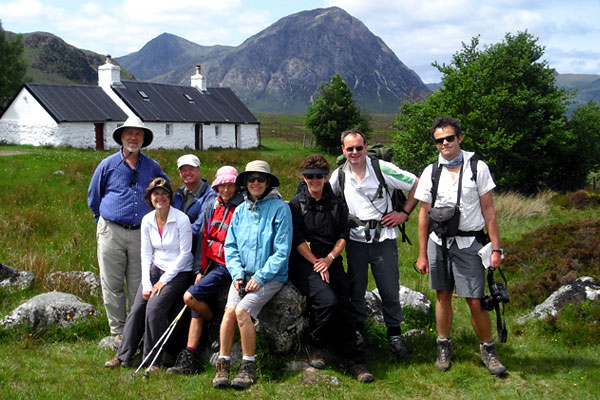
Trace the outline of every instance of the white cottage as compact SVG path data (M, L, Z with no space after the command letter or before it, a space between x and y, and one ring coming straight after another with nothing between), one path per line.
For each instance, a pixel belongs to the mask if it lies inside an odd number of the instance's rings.
M208 88L198 65L189 86L185 86L120 80L120 68L107 57L106 63L98 68L99 86L25 84L21 90L0 119L0 142L15 144L50 145L67 145L80 148L108 149L118 147L111 137L111 132L129 116L137 114L154 133L154 139L149 148L187 148L201 150L213 147L230 148L251 148L260 145L260 123L230 88Z

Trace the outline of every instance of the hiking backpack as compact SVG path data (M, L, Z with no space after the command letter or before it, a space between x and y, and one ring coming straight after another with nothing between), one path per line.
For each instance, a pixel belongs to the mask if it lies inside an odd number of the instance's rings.
M392 211L403 212L407 200L406 196L401 189L389 189L382 174L379 160L392 162L393 154L393 150L381 144L375 144L367 149L367 155L371 160L372 166L379 183L379 186L376 193L376 197L382 198L384 190L390 196L392 204ZM345 202L344 188L345 184L345 174L343 170L347 158L343 154L337 157L336 163L338 166L338 180L340 187L340 198ZM397 226L402 238L402 242L406 242L411 245L413 244L405 232L405 223ZM353 221L358 225L362 225L358 222L363 222L350 215L351 221ZM379 223L379 227L371 226L367 227L377 230L378 236L382 225ZM370 232L367 236L367 240L369 240ZM376 241L379 241L377 236ZM367 226L367 224L361 224Z

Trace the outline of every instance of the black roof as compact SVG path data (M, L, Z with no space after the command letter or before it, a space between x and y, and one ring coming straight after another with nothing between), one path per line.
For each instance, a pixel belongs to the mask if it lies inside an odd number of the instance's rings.
M98 86L68 85L28 83L23 85L57 123L64 122L91 122L114 121L123 121L127 119L127 114L117 106L111 98Z
M254 116L230 88L209 88L203 92L196 87L134 81L122 81L121 84L113 85L112 88L128 107L145 122L190 122L194 123L215 122L244 123L259 123L258 119Z

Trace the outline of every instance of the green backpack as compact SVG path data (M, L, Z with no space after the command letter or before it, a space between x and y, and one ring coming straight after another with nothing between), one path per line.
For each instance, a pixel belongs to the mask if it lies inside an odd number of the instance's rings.
M371 160L374 171L379 182L379 186L375 196L382 198L384 189L391 198L393 211L401 212L404 208L407 198L401 189L389 189L386 183L380 168L379 160L391 162L394 154L392 149L381 144L375 144L367 148L367 155ZM349 215L351 227L360 226L366 226L372 229L376 229L377 236L373 242L378 242L379 236L381 229L381 222L372 220L370 221L362 221L351 215ZM344 190L345 180L345 175L343 168L346 162L346 156L343 154L337 157L336 163L338 166L338 180L340 187L340 198L345 202ZM402 242L406 242L411 245L413 244L405 232L405 222L398 226L402 238ZM366 229L366 238L370 241L370 234L369 229Z

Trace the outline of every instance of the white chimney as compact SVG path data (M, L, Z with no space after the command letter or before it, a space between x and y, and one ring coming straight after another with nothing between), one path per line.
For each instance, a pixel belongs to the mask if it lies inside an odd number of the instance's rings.
M98 67L98 84L106 91L110 89L111 85L118 85L121 83L120 76L120 67L111 63L111 55L107 55L105 64Z
M191 85L192 87L196 87L200 90L202 91L206 91L207 89L206 82L206 78L202 75L201 74L201 65L199 64L198 63L195 69L195 73L196 74L191 77Z

